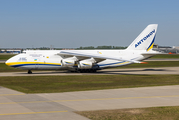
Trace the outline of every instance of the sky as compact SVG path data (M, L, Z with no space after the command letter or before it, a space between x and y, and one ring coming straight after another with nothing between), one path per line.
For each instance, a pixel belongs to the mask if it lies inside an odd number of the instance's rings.
M179 46L179 0L133 0L0 0L0 48L25 48L48 47L52 46L56 48L74 48L90 46L94 46L94 47L106 45L107 46L128 46L142 31L147 25L152 24L158 24L157 37L156 35L155 44L162 46Z

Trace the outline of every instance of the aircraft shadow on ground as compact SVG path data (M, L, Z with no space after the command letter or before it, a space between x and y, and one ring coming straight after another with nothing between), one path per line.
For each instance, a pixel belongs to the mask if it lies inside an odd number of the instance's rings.
M90 74L95 75L101 74L112 75L116 75L125 74L123 75L128 74L148 74L144 72L146 71L151 72L156 72L154 71L158 72L156 71L160 72L165 71L169 71L166 69L154 69L148 68L150 69L146 69L134 70L136 69L132 70L124 70L124 69L122 70L118 69L112 70L98 71L95 73L81 73L65 71L36 71L32 73L32 75L35 74L43 74L41 75L46 74L52 75L55 74L59 75L57 74L61 75L59 74L65 74L67 75L70 74L68 75L73 74L79 75L77 74L82 75L80 74L87 75L92 75ZM27 72L23 72L25 73L18 73L21 74L27 74ZM134 73L131 73L132 72Z
M98 73L103 74L114 74L112 75L116 74L115 75L119 74L117 75L122 74L148 74L143 71L153 72L157 71L156 72L158 71L159 72L165 71L169 71L165 69L143 69L139 70L118 70L110 71L112 70L106 71L98 71ZM132 72L134 73L131 73Z
M68 73L65 71L48 71L50 72L44 71L37 71L33 72L32 70L32 75L35 74L43 74L41 75L46 74L55 74ZM26 72L22 72L24 73L17 73L20 74L29 74Z

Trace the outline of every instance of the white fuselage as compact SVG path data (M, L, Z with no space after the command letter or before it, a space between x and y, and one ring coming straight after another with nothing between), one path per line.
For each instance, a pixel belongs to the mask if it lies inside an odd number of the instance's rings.
M74 67L69 67L63 66L61 62L64 58L57 54L61 51L59 50L30 50L28 51L24 51L26 52L17 55L11 58L7 61L6 60L6 64L12 67L23 69L31 70L38 69L52 69L56 70L61 69L75 69L79 67L76 65L72 66ZM151 56L144 56L140 54L145 52L147 51L131 50L68 50L71 51L80 52L94 54L100 54L114 56L121 56L121 59L133 60L140 61L149 57ZM126 61L122 61L107 59L102 61L101 61L96 64L99 67L96 69L101 69L111 67L116 67L131 64L132 62Z

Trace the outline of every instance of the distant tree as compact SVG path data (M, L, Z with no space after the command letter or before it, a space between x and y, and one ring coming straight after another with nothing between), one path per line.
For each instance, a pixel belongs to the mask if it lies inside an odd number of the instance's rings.
M126 49L128 47L117 46L113 46L113 49Z
M77 50L82 49L126 49L128 47L115 46L97 46L96 48L92 46L84 47L81 46L80 48L76 48Z
M112 46L99 46L95 49L112 49Z
M85 47L75 48L78 49L96 49L92 46L87 46L89 47Z
M46 47L41 47L36 49L45 50L50 50L50 48Z

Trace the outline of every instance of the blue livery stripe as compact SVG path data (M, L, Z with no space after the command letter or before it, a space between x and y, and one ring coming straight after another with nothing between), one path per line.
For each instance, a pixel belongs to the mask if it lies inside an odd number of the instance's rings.
M13 65L10 67L19 67L26 66L39 65L52 66L62 66L60 65L48 64L16 64L18 65Z
M156 34L155 35L151 43L147 49L147 52L153 44L154 43Z

